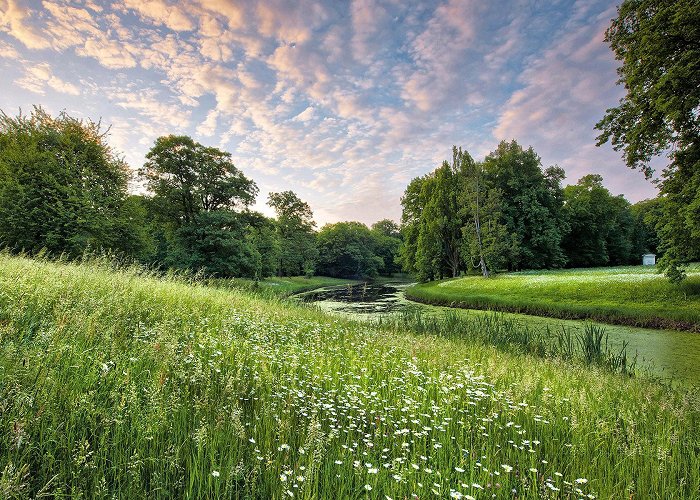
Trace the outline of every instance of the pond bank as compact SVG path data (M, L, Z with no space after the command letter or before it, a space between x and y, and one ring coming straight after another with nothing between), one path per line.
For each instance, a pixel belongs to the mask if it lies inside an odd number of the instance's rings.
M695 385L700 385L700 335L688 332L593 323L604 328L611 348L620 350L626 342L628 358L637 355L637 363L640 368L664 380L678 380ZM406 298L405 290L411 283L399 283L365 284L321 288L296 296L301 300L315 304L324 311L367 321L373 321L382 315L401 314L413 310L418 310L427 314L443 314L447 311L455 311L466 317L493 314L492 310L456 309L413 302ZM580 320L568 320L505 312L501 312L504 318L511 319L528 328L543 330L548 328L552 331L566 329L575 334L582 331L587 322Z

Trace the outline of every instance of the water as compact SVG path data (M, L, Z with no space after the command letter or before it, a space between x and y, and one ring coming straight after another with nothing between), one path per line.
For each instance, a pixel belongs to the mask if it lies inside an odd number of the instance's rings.
M637 354L637 366L660 378L700 386L700 334L696 333L631 327L616 325L603 325L613 350L620 349L627 342L628 359ZM301 294L297 297L306 302L314 303L327 312L339 314L362 320L374 320L378 315L400 313L409 309L419 309L424 312L439 313L449 308L420 304L407 300L404 295L404 290L412 283L398 282L397 283L365 284L328 287ZM574 333L583 329L583 322L578 320L564 320L519 314L502 313L530 327L555 329L568 328ZM465 315L493 314L488 311L470 310L459 310Z

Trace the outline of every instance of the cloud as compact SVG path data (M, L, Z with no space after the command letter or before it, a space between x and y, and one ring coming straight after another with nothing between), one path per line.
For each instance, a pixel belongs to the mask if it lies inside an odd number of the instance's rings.
M196 133L203 136L210 137L215 133L217 126L217 120L220 112L214 109L209 111L207 115L205 120L196 128Z
M621 95L615 88L614 60L599 38L614 10L605 0L555 2L447 0L433 2L386 0L353 0L348 2L220 0L117 0L105 3L82 0L43 0L40 7L29 9L14 1L0 0L0 49L5 57L37 60L13 75L12 95L20 105L32 104L38 91L59 110L64 105L51 91L69 94L82 89L85 115L97 115L113 125L114 143L125 151L129 162L137 166L156 137L169 132L183 133L231 152L235 163L256 179L262 192L293 189L313 205L320 223L355 217L367 223L387 216L398 218L400 195L410 179L434 169L450 152L452 144L465 146L477 158L494 149L499 138L516 138L525 145L532 144L547 164L558 162L574 177L587 169L604 172L606 180L644 190L628 179L616 153L592 147L594 121ZM62 80L52 72L64 63L81 76L80 84Z
M181 7L180 2L167 2L163 0L123 0L123 8L135 11L143 18L154 21L158 24L162 25L174 31L190 31L194 29L195 25L194 23Z
M0 0L0 30L8 33L21 42L29 49L43 49L49 46L48 40L39 33L41 32L28 23L27 19L32 17L32 13L29 9L18 4L17 0Z
M596 5L578 1L575 14L554 38L550 47L532 61L519 77L522 87L514 92L502 107L492 134L496 140L517 139L523 146L532 145L548 164L557 163L567 171L569 182L575 182L579 177L591 172L601 173L610 187L617 192L624 192L633 184L637 192L630 197L637 199L654 195L655 191L652 185L643 181L638 173L628 171L620 160L619 154L606 147L597 149L594 145L597 133L594 129L595 123L602 118L606 108L615 106L623 90L613 85L616 79L614 58L603 40L604 32L615 11L611 8L598 13L589 11Z
M79 87L71 83L65 81L53 74L51 67L48 63L41 63L36 65L25 67L24 76L15 82L22 87L35 93L44 95L47 88L63 94L76 95L80 95L81 92Z

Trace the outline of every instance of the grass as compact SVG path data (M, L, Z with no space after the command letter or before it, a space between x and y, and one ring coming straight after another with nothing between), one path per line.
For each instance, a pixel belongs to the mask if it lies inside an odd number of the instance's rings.
M173 278L156 278L138 269L116 269L104 262L77 265L34 261L0 255L0 498L241 498L425 498L429 497L606 498L697 498L700 490L700 396L692 389L674 389L569 360L543 359L417 328L414 323L376 326L329 317L316 310L253 296L245 291L214 288Z
M306 277L300 276L294 277L269 277L259 281L244 278L222 279L214 279L208 280L208 285L226 289L235 289L247 291L263 297L285 297L323 287L362 283L360 281L321 276Z
M407 289L406 295L409 299L430 304L466 308L490 309L569 319L588 319L631 326L700 331L700 271L691 269L686 280L681 285L674 285L652 268L636 266L632 267L622 267L510 273L497 275L489 279L473 276L416 285Z

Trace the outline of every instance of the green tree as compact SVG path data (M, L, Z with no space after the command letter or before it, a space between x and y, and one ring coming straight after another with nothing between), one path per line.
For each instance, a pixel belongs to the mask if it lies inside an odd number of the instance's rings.
M463 178L461 160L455 156L451 165L446 161L434 171L422 177L412 180L406 190L402 199L403 211L402 217L404 241L399 258L405 270L415 273L419 280L424 281L450 276L457 276L464 267L461 257L462 237L462 224L459 200Z
M249 227L241 215L229 210L216 210L198 212L190 223L184 224L175 229L175 244L171 245L165 263L170 267L202 271L207 274L219 277L259 277L261 265L261 256L249 238Z
M377 255L383 259L383 265L379 270L379 274L388 276L401 270L401 266L397 260L400 246L401 246L401 235L399 226L393 221L389 219L384 219L374 223L371 227L371 231L374 242L374 247Z
M639 260L642 254L649 253L660 254L660 240L657 227L663 224L664 217L663 210L663 198L657 198L645 200L633 204L630 208L631 213L634 220L634 226L632 239L633 243L632 254Z
M146 156L147 160L140 172L153 196L151 203L151 211L162 223L160 259L171 267L203 270L208 273L220 276L256 276L261 272L262 264L251 234L249 221L241 211L254 202L258 187L233 165L230 154L211 147L206 147L185 136L171 136L158 137L153 147Z
M359 222L340 222L333 224L327 224L323 226L317 235L317 243L319 252L318 269L320 274L334 277L353 278L373 278L377 276L379 271L384 265L382 258L377 255L374 246L374 240L371 232L367 226Z
M525 150L514 141L508 142L503 141L484 161L484 171L489 185L500 193L502 217L502 221L510 238L508 253L508 266L511 270L526 269L554 268L564 266L566 258L561 248L562 238L566 231L566 221L562 213L563 197L561 183L564 177L564 171L558 167L551 167L543 172L540 159L531 147Z
M462 215L465 224L462 229L463 237L461 252L468 269L479 269L484 277L489 277L492 272L501 268L506 265L510 241L506 227L502 222L502 201L500 193L497 189L490 186L485 175L483 164L475 162L465 153L460 150L458 154L462 157L463 169L465 178L460 200Z
M138 209L129 202L127 191L129 168L107 144L100 123L72 118L63 111L55 119L39 107L35 107L30 115L9 116L0 111L0 244L15 250L23 250L34 253L44 248L54 254L65 254L75 257L90 249L114 250L136 256L142 252L146 239L140 229L142 225Z
M252 205L258 190L256 184L245 176L232 162L230 154L212 147L206 147L194 141L190 137L169 135L158 138L146 156L147 160L140 172L158 203L164 217L178 225L190 224L200 212L210 212L224 209L231 210Z
M315 264L318 255L315 243L315 224L311 207L293 192L289 190L281 193L269 193L267 204L275 210L277 218L277 229L280 241L280 247L278 269L279 275L284 276L313 275Z
M606 40L622 65L618 68L619 83L625 85L626 95L621 100L619 106L607 110L605 116L596 126L601 132L598 138L598 145L610 142L615 150L621 151L628 167L641 169L648 179L654 173L650 164L653 157L667 153L670 162L662 172L661 193L664 198L664 218L659 230L664 255L658 264L674 280L683 279L683 265L700 257L700 125L698 117L700 105L700 4L695 0L626 0L618 8L618 14L606 32Z
M580 179L576 185L568 186L564 189L565 203L564 211L568 219L569 231L564 240L562 245L567 255L569 265L573 267L586 267L627 264L639 260L633 256L633 240L634 222L629 203L621 196L613 196L603 185L603 178L597 174L589 174Z

